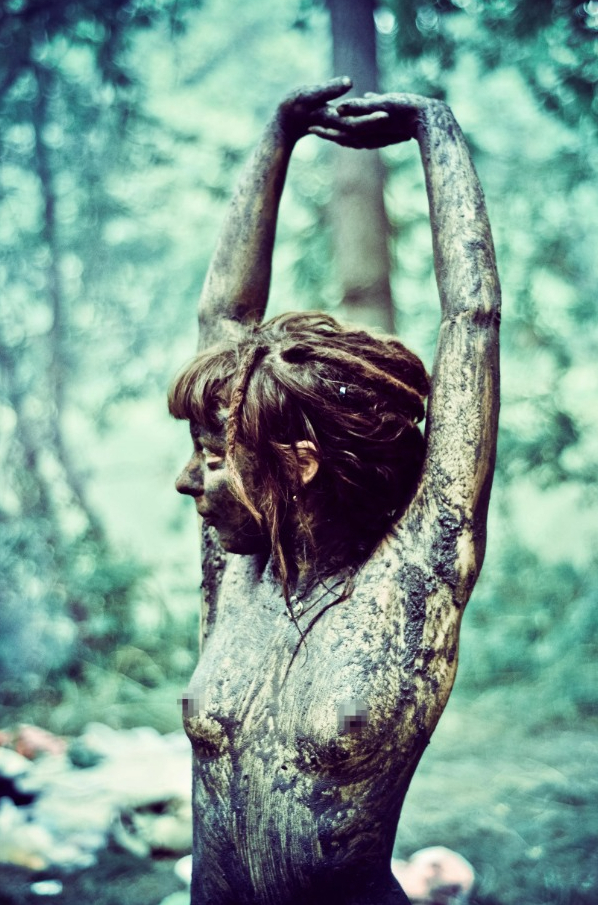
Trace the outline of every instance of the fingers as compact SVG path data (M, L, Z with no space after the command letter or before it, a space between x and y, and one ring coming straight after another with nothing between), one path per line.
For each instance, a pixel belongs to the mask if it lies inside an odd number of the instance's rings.
M349 138L345 133L340 130L332 128L319 126L311 126L308 130L309 133L342 146L354 148L360 148L365 145L354 137Z
M418 95L407 93L395 93L381 94L367 93L362 97L348 98L338 106L339 112L350 114L366 110L381 109L398 111L419 110L428 103L428 99Z
M343 146L355 148L367 148L382 147L389 143L386 126L388 115L380 110L375 113L360 117L348 118L329 113L317 117L317 121L313 122L308 129L309 133Z
M341 96L351 89L353 84L351 79L346 76L335 78L321 88L320 100L328 101Z
M364 113L363 115L349 116L341 115L341 118L344 124L348 126L367 126L376 123L389 120L389 115L386 111L378 110L368 114Z
M342 133L338 130L330 127L316 126L311 126L307 129L309 133L329 140L336 141L342 137Z
M322 85L305 87L298 90L293 97L310 106L317 107L322 105L341 96L351 89L352 85L352 80L348 77L337 77Z
M380 100L380 96L376 95L371 95L368 97L347 99L337 106L338 112L344 116L359 115L365 113L372 112L381 108Z
M319 110L316 110L312 118L311 124L328 128L339 129L347 131L358 129L366 128L371 125L388 120L389 116L387 112L378 110L360 115L353 116L345 115L339 111L339 109L332 106L328 106Z

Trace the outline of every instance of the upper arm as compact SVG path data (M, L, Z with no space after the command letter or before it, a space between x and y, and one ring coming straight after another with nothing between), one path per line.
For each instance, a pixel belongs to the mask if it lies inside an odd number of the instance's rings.
M498 316L472 309L442 320L440 329L426 422L427 448L422 477L422 490L425 495L437 497L457 511L477 534L484 527L494 467L499 403Z
M274 119L266 128L259 144L247 165L230 201L199 300L199 343L200 350L224 339L235 338L241 324L259 323L264 315L268 299L275 237L279 205L292 148Z
M427 449L419 490L406 519L416 518L421 538L434 569L452 587L457 601L463 605L468 598L483 562L486 538L486 520L494 467L499 403L498 346L498 317L484 319L469 312L441 324L426 424Z
M226 554L219 542L217 534L215 530L202 521L201 528L201 543L202 589L200 636L200 651L207 638L215 622L218 598L226 563Z

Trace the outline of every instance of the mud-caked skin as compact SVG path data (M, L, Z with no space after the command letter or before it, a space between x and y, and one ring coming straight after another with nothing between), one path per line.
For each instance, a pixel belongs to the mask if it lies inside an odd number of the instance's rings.
M201 527L204 582L201 656L185 698L184 723L193 748L194 842L193 905L299 905L382 905L407 902L389 867L399 813L412 775L449 697L455 676L460 622L484 556L486 514L492 477L498 410L498 332L499 288L483 196L459 128L446 105L404 93L353 99L335 109L327 103L347 91L348 81L338 80L322 88L306 90L285 101L269 126L235 197L200 300L200 341L206 345L245 322L262 318L267 297L277 208L293 143L307 131L352 147L375 147L415 137L421 149L429 199L442 317L426 425L427 452L419 488L407 511L356 574L352 596L333 605L345 576L297 589L296 619L307 640L298 649L299 635L289 616L264 545L243 555L233 552L235 542L216 521ZM194 496L201 514L204 483L212 480L200 455L179 480L179 489Z

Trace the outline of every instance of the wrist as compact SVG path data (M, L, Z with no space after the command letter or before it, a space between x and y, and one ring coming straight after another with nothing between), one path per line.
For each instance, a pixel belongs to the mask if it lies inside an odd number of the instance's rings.
M294 117L281 105L277 110L270 124L273 133L279 143L291 152L298 141L306 134L306 130L296 117Z

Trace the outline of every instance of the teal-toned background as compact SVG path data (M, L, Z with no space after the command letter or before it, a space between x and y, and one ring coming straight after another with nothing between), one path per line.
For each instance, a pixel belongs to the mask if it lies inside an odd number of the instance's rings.
M167 382L194 350L196 300L232 186L267 117L287 90L330 77L331 37L326 8L306 0L208 0L6 1L0 14L0 463L0 729L26 721L72 736L93 718L119 728L149 723L164 731L178 727L177 699L195 659L199 562L193 510L173 489L174 478L189 449L185 426L169 420L165 402ZM504 292L503 396L497 477L492 501L486 564L466 615L457 688L408 797L397 853L440 842L462 851L478 869L480 903L591 903L597 896L596 715L598 367L598 180L598 2L498 0L396 0L376 9L382 87L445 97L466 133L486 193ZM333 188L330 148L310 136L296 150L281 211L270 311L335 306L339 300L327 206ZM431 367L438 316L426 200L417 148L400 146L385 153L398 333Z

